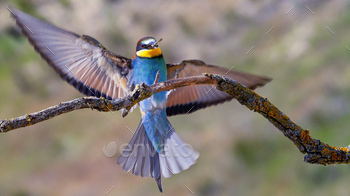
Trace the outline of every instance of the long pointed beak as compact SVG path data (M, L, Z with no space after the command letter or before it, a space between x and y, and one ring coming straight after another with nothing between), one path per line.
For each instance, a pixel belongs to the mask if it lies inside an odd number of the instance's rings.
M157 42L151 45L153 49L154 48L158 48L158 43L162 41L163 39L164 38L160 38Z

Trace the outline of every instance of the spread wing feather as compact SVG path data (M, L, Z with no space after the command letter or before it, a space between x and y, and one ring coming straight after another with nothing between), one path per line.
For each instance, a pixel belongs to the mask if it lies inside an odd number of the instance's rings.
M214 105L219 104L232 99L233 97L224 92L217 90L214 86L206 85L198 85L194 86L181 87L177 89L169 94L167 104L167 115L170 116L180 114L185 114L189 113ZM203 73L210 73L219 74L230 78L242 84L251 89L254 89L263 86L272 79L266 77L230 70L224 68L211 65L207 65L203 62L198 60L187 60L177 64L167 64L168 75L168 79L181 78L200 75Z
M91 37L86 35L81 36L77 34L57 27L47 22L42 21L18 10L12 8L11 12L21 30L29 40L36 50L61 77L78 90L84 94L89 96L104 97L108 99L113 99L125 96L129 91L128 85L128 76L132 71L132 63L130 59L117 55L109 51L101 45L98 41Z

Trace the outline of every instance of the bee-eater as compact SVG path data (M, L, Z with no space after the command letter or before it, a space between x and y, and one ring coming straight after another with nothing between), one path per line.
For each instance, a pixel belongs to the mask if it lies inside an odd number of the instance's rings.
M214 73L224 75L252 89L266 84L270 78L244 73L206 64L198 60L188 60L175 64L166 64L156 39L152 37L145 37L137 42L136 53L133 59L126 58L109 51L100 43L90 36L77 34L60 28L31 16L18 10L11 8L10 10L18 25L35 49L60 76L82 93L89 96L103 97L107 99L115 99L125 96L141 83L151 84L177 78L200 75L204 73ZM155 179L161 192L162 188L161 180L162 176L166 178L187 169L196 162L199 154L181 140L168 120L167 116L190 113L203 108L225 102L233 99L233 97L208 85L197 85L179 88L173 91L157 93L139 103L142 119L128 146L124 150L117 162L125 170L144 177L151 177ZM159 79L155 80L158 72Z

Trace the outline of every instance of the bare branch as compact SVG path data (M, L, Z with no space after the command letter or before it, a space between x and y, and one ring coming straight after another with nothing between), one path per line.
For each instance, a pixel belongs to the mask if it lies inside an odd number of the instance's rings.
M305 130L290 120L288 116L283 113L265 98L264 98L247 88L237 82L225 77L213 74L206 74L203 76L199 76L170 80L148 86L144 84L138 87L126 97L114 100L107 100L103 98L88 97L80 98L51 107L36 113L29 114L17 118L11 119L0 120L0 132L7 132L19 128L24 127L41 122L59 115L65 113L80 109L89 108L105 112L123 109L130 110L134 105L143 100L150 97L152 94L185 86L196 85L212 85L217 86L218 90L223 91L233 96L237 101L251 110L262 115L267 119L298 147L297 148L304 154L304 161L308 163L325 165L339 163L347 164L350 163L350 147L335 147L331 146L311 137L308 129Z

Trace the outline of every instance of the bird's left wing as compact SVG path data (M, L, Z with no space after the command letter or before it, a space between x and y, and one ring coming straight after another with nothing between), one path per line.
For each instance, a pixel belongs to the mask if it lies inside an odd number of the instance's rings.
M9 8L12 14L23 33L29 40L36 50L61 77L78 90L84 94L89 96L104 97L108 99L113 99L125 96L129 92L128 79L132 72L132 63L130 59L117 55L109 51L101 45L98 41L91 37L84 35L80 36L75 33L62 29L15 9Z
M167 103L166 108L167 115L170 116L180 114L185 114L193 112L210 106L219 104L232 99L233 97L226 93L218 90L214 86L206 85L197 85L193 86L188 86L179 88L173 91L169 94ZM168 64L167 67L168 74L167 77L168 79L181 78L192 76L198 76L204 73L210 73L222 75L232 79L242 84L251 89L255 89L256 88L264 85L271 80L270 78L231 70L216 66L206 64L202 61L196 60L187 60L176 64Z

